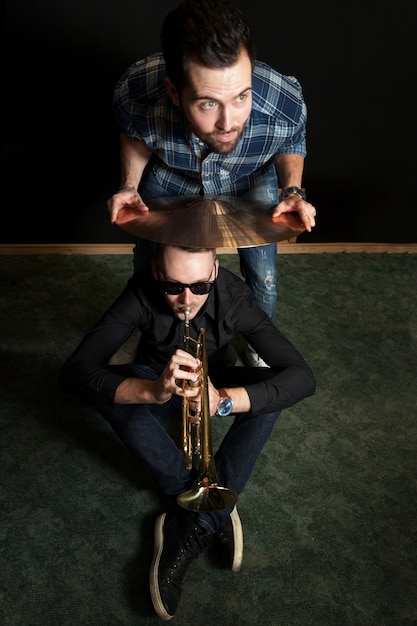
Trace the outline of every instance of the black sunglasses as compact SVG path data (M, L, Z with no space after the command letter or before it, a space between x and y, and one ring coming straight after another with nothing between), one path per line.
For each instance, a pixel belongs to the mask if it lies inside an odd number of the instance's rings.
M215 281L205 281L197 282L189 284L184 284L179 282L159 280L158 281L162 288L164 295L181 295L187 287L193 294L201 296L209 293ZM215 268L215 262L209 277L210 278ZM157 268L157 274L159 279L159 268Z
M185 288L189 288L192 293L200 296L205 295L209 293L215 281L198 282L190 284L183 284L178 282L164 281L158 281L162 288L164 295L178 295L184 292Z

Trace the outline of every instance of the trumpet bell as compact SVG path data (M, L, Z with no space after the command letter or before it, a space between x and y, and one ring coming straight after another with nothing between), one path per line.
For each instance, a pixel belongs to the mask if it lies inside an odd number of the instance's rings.
M237 503L238 496L235 492L228 488L217 484L206 485L198 484L196 486L182 493L177 497L177 501L180 506L190 511L196 512L199 511L210 511L231 508Z

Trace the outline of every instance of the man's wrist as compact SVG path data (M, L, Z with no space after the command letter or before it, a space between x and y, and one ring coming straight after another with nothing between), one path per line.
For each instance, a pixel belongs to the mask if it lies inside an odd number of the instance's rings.
M233 411L233 401L227 393L224 388L218 388L217 390L219 394L219 400L218 405L216 411L216 415L223 417L230 415Z
M280 202L281 201L291 195L295 195L304 200L306 200L306 194L304 190L296 186L293 186L283 189L279 197Z

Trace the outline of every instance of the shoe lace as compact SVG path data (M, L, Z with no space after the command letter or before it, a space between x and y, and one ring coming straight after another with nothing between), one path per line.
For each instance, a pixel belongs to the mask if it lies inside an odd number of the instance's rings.
M188 552L189 556L192 558L197 558L207 549L211 546L213 539L212 535L207 534L198 526L194 525L191 529L184 542L183 546L184 552Z
M186 569L192 561L197 558L211 546L213 540L212 536L205 533L197 526L193 526L190 530L183 543L180 547L176 556L175 560L166 576L167 582L168 582L180 585Z
M217 540L220 545L228 544L232 541L233 537L233 531L230 523L228 519L224 524L219 530L217 534Z

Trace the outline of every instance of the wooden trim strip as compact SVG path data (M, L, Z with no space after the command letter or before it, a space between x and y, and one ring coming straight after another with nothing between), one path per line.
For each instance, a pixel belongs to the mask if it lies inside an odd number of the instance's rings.
M77 254L93 255L124 254L133 254L133 244L0 244L0 255L31 255L54 254L68 255ZM308 244L292 242L279 242L278 249L280 254L308 253L400 253L417 254L417 244L367 243L320 243ZM218 254L235 254L237 249L223 248L218 248Z

